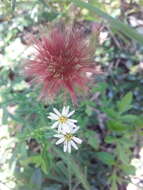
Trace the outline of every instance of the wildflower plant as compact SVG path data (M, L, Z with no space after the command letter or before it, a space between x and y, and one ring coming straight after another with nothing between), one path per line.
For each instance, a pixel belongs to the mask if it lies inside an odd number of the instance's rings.
M64 93L69 92L73 103L77 105L77 98L76 89L81 90L77 92L82 92L87 93L88 89L88 83L90 79L86 72L95 73L99 73L99 68L95 64L91 55L91 50L88 41L85 37L83 30L79 30L78 28L67 28L69 27L61 28L58 27L53 29L46 37L42 35L41 39L35 42L35 51L36 49L35 57L27 62L25 66L25 71L26 75L32 79L31 82L36 84L42 86L41 94L39 98L44 100L53 99L63 89ZM51 128L56 130L56 137L60 138L56 144L64 143L64 152L69 151L67 152L71 153L71 147L78 149L76 144L81 144L82 140L74 136L74 133L78 131L77 120L69 118L76 112L74 111L69 112L69 106L64 106L61 113L55 108L53 109L54 113L49 113L48 118L56 122L52 124Z

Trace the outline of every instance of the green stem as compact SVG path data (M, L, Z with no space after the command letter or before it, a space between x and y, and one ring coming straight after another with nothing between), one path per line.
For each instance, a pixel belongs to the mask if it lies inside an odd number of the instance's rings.
M71 171L70 158L70 154L68 154L68 174L69 186L69 190L72 190L72 178Z

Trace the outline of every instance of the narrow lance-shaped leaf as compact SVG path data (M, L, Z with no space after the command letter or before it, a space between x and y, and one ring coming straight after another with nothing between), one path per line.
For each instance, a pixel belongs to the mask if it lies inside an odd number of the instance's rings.
M114 165L115 163L114 157L111 153L105 152L97 152L96 155L96 157L100 160L105 164L110 165Z
M132 93L130 92L126 94L118 103L118 108L120 113L122 113L129 110L131 108L132 98Z

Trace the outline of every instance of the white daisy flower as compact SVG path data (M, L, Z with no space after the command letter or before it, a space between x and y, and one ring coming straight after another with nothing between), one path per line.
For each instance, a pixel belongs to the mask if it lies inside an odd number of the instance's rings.
M70 130L70 132L63 131L62 133L54 135L54 137L60 138L59 139L56 143L56 145L63 143L64 144L63 149L64 153L65 152L71 153L71 147L75 148L77 150L78 148L76 144L81 144L82 142L82 140L78 138L73 135L79 128L78 126L77 128Z
M55 123L50 127L53 128L58 128L58 132L62 132L60 131L64 130L66 131L69 130L69 128L74 128L78 127L74 124L78 121L76 120L68 118L73 115L75 111L73 111L69 112L69 106L66 107L64 106L61 113L55 108L53 108L54 113L49 113L49 114L48 118L55 121Z

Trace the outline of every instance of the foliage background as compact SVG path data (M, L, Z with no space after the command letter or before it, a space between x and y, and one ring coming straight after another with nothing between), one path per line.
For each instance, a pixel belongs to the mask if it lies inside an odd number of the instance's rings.
M127 185L131 182L135 184L131 190L135 188L139 190L143 188L141 181L143 172L133 166L140 167L142 160L139 162L141 155L139 152L142 146L143 110L143 56L143 23L142 19L143 0L132 1L92 0L87 5L87 1L45 0L33 0L29 1L25 0L0 1L0 79L0 113L1 117L0 130L0 163L1 167L0 172L0 189L5 190L67 190L101 190L105 189L114 190L123 190L128 188ZM30 39L31 34L38 38L42 29L60 23L73 23L85 29L85 33L91 40L93 48L95 49L94 54L95 61L99 64L104 72L104 74L99 76L94 76L90 92L88 98L83 98L79 97L79 104L76 108L76 113L74 117L77 119L81 128L79 135L84 141L78 152L73 151L72 155L64 154L61 148L55 146L55 141L53 138L53 133L50 129L51 122L47 119L47 115L54 107L61 109L63 105L63 97L62 93L53 103L45 104L36 100L39 93L39 91L30 86L28 82L22 74L22 64L31 56L33 49L32 43ZM68 99L71 108L75 109ZM135 158L132 165L130 161Z

